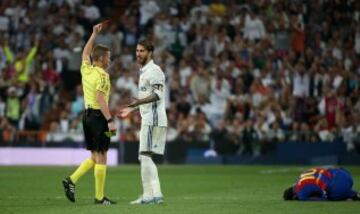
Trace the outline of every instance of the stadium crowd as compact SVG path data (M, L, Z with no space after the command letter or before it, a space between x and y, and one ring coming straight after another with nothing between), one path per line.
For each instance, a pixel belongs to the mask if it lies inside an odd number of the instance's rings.
M136 0L132 1L52 0L29 1L3 0L0 4L0 127L3 141L9 142L16 139L16 133L23 130L42 130L50 133L82 133L81 114L84 108L79 69L81 52L93 24L106 19L111 19L111 23L96 41L111 46L113 61L109 69L113 85L110 104L113 113L137 94L138 67L135 63L134 49L138 39L146 36L152 39L155 45L155 61L165 70L168 86L167 107L169 124L168 141L197 142L206 142L219 153L231 154L235 153L259 155L275 142L291 141L310 142L329 142L338 141L346 143L349 151L355 150L360 143L360 2L353 0L342 1L330 0L299 1L269 0L252 1L246 0ZM117 121L119 132L116 140L136 142L140 116L136 116Z

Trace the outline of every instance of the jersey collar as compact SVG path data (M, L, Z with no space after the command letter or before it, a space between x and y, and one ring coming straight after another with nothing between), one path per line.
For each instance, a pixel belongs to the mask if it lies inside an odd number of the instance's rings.
M152 59L147 63L147 64L140 68L140 74L144 73L149 67L152 67L150 66L154 64L154 63Z

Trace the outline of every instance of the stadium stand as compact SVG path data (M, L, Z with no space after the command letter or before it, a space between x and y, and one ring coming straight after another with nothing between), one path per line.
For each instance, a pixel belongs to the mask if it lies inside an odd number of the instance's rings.
M146 36L153 39L156 48L154 58L166 73L168 90L168 114L169 124L168 141L172 144L190 145L194 148L209 149L207 155L240 155L261 156L274 152L275 145L283 142L306 143L334 142L344 144L348 152L360 152L360 1L312 1L186 0L133 0L112 1L90 0L44 0L36 1L2 0L0 6L0 146L23 145L24 141L35 141L50 145L59 145L65 142L78 144L82 142L81 116L83 109L83 102L79 69L81 50L93 24L109 18L111 23L97 41L112 47L113 61L109 70L113 81L110 107L113 113L132 96L136 96L138 68L134 60L134 50L137 40ZM136 142L140 123L138 115L117 122L119 131L113 142Z

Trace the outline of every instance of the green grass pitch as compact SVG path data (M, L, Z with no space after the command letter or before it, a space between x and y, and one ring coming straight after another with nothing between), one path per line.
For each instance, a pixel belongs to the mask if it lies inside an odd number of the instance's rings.
M300 172L309 167L283 166L173 166L165 165L159 167L162 189L165 196L165 204L155 205L140 206L127 204L138 196L141 191L139 171L139 166L129 166L109 167L107 176L106 195L119 203L113 206L101 206L93 204L94 187L93 170L80 179L77 185L76 203L70 203L64 196L61 182L62 178L72 172L76 167L22 167L0 166L0 214L17 213L54 213L65 214L72 213L76 214L103 213L142 213L146 214L157 213L242 213L246 214L257 213L307 213L322 213L327 214L334 213L358 213L360 209L360 202L286 202L282 200L282 191L296 179ZM360 167L346 167L353 174L355 182L355 189L360 190Z

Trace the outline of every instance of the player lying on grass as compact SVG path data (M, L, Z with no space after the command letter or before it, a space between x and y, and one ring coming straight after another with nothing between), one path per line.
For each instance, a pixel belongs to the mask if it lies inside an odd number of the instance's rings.
M351 174L346 170L342 168L312 168L302 173L299 178L297 182L292 186L286 189L283 194L284 200L314 201L320 201L327 200L331 201L348 200L348 199L355 200L360 200L360 194L352 189L353 184L353 180Z

